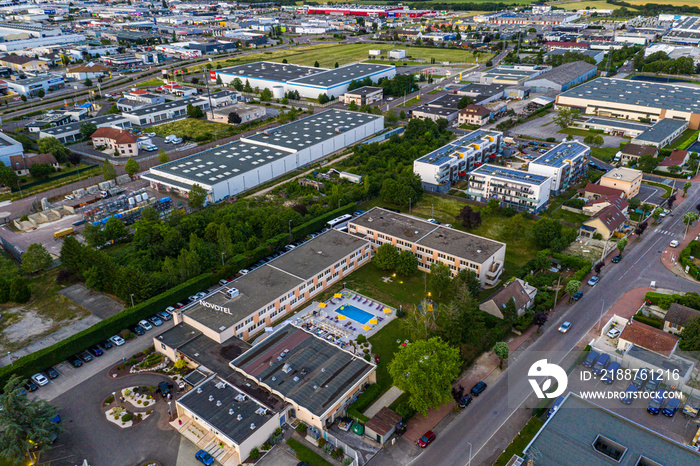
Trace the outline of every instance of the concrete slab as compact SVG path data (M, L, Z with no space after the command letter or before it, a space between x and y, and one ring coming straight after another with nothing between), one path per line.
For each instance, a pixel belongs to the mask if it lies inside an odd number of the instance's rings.
M59 291L60 294L86 309L101 319L104 319L120 312L126 307L123 304L103 294L86 288L81 282Z
M390 389L371 405L364 413L367 417L371 418L379 412L383 407L387 407L397 399L404 392L393 385Z

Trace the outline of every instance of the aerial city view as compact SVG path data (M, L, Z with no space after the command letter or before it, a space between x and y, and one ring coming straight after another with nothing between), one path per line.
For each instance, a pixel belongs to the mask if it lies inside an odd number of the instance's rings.
M145 0L86 1L10 0L0 5L0 466L463 466L700 465L700 2L696 0L562 0L545 3L525 0L359 0L350 3Z

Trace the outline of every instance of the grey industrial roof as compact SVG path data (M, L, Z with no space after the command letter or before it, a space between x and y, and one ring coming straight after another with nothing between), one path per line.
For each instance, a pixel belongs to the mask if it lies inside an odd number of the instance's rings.
M451 108L432 106L428 104L424 104L411 110L412 113L419 113L435 115L442 116L449 116L454 114L460 111L456 108Z
M374 93L383 91L384 90L380 87L368 86L363 86L363 87L356 89L352 91L348 91L347 90L346 95L356 95L365 96L370 94L374 94Z
M174 326L170 329L158 335L157 339L170 348L176 349L202 334L202 332L185 323L181 323Z
M15 140L9 136L1 132L0 133L0 146L4 147L8 147L21 144L21 143Z
M670 118L664 118L645 130L643 133L635 137L635 140L640 141L657 143L661 143L665 140L672 134L684 126L687 126L687 122Z
M559 95L565 97L588 99L596 101L603 101L609 104L622 104L661 109L674 110L684 112L700 113L700 88L695 88L674 84L616 79L612 78L598 78L582 84Z
M300 84L312 86L327 87L331 87L355 80L359 80L369 76L390 70L396 67L392 65L388 65L361 63L357 63L333 69L291 80L290 84Z
M615 463L624 466L637 466L642 455L658 464L671 465L684 465L699 464L700 455L695 451L620 415L581 398L573 393L569 393L563 402L531 442L525 449L526 459L535 459L535 464L543 466L585 465L590 466L608 466ZM622 457L616 462L594 449L593 445L599 434L621 445L627 449Z
M300 78L305 76L317 74L327 69L291 64L268 62L263 61L245 64L222 69L215 71L218 73L237 76L242 79L249 78L262 79L281 82L281 83Z
M41 76L29 77L25 79L17 80L7 80L6 82L9 84L14 84L24 86L28 86L37 83L42 83L51 80L61 78L65 80L62 76L50 75Z
M606 52L603 50L576 50L575 52L594 58L601 54L603 54ZM571 50L562 48L558 49L554 49L544 54L545 57L555 55L563 55L568 52L571 52Z
M502 80L512 80L521 81L525 80L529 78L538 72L538 70L520 70L507 67L503 66L500 66L483 73L481 78L492 78Z
M351 220L350 223L413 243L473 261L481 264L506 244L499 242L451 228L436 225L419 218L404 214L393 212L379 207L375 207L362 215Z
M490 84L474 83L470 83L458 89L459 91L468 93L473 94L477 94L480 96L489 97L497 94L502 93L507 86L506 84Z
M239 140L234 142L217 147L151 168L151 174L164 176L167 178L172 175L184 178L202 184L211 185L221 182L282 158L290 155L290 152L284 151Z
M382 118L381 116L335 109L330 109L299 120L241 139L243 141L277 147L293 151L298 151L332 138L348 130L364 125L371 121Z
M565 63L551 70L537 76L528 82L542 80L547 80L560 85L565 85L598 68L596 66L584 61L577 61L575 62Z
M586 120L585 123L600 126L605 126L609 128L619 128L643 131L649 128L650 125L642 123L606 118L597 117L593 117Z
M82 120L78 122L71 123L64 125L46 129L42 129L41 132L55 136L80 130L80 126L85 123L93 123L97 126L109 126L113 124L126 123L130 126L130 121L121 115L113 114L100 116L95 118Z
M548 176L540 175L523 171L489 164L484 164L472 171L469 175L486 175L499 178L510 182L533 185L540 185L547 181Z
M210 97L215 99L231 95L235 95L240 93L234 91L225 89L220 91L210 93Z
M178 399L178 403L205 421L218 431L232 440L239 445L258 430L268 421L272 418L272 408L257 402L246 395L245 401L240 401L235 398L245 393L219 378L214 377L189 391ZM261 408L266 408L266 414L255 413ZM233 414L229 413L232 408Z
M184 355L223 377L230 373L231 369L228 364L232 360L236 358L249 349L251 345L236 337L232 337L221 344L202 334L181 345L176 349Z
M555 167L562 167L568 164L568 161L572 161L577 158L584 156L585 152L590 150L587 146L577 141L564 141L530 163Z
M458 110L457 106L459 101L463 96L451 94L447 94L427 103L427 105L448 108Z
M124 113L129 115L142 116L148 115L174 109L185 108L190 104L196 104L205 102L204 99L187 97L175 101L171 101L163 103L150 105L138 108Z
M231 365L283 395L287 399L291 400L304 407L317 416L321 416L336 403L341 400L351 388L375 369L372 364L316 336L290 324L286 324L270 336L236 359L232 361Z

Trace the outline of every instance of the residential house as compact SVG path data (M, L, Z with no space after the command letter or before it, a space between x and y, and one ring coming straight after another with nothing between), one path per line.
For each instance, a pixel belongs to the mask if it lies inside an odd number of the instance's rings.
M596 234L600 234L603 240L607 240L611 238L615 232L619 231L627 220L625 213L613 202L599 211L589 219L583 222L580 228L580 236L591 238Z
M579 190L579 192L584 198L589 199L596 199L602 197L616 196L617 197L624 197L625 194L623 190L619 189L592 183L588 183L585 188Z
M680 334L688 323L695 318L700 318L700 311L694 309L674 302L669 308L664 318L663 331L675 334Z
M628 211L629 202L620 196L612 195L610 196L604 196L589 200L582 208L584 214L593 215L597 214L603 209L611 205L615 205L621 211L626 215Z
M91 136L94 147L106 146L109 149L116 151L118 156L124 156L128 157L138 155L137 139L131 132L109 127L99 127Z
M491 111L483 105L470 104L459 111L458 118L458 124L460 125L465 124L482 126L488 122L491 116Z
M631 320L621 333L618 340L617 349L623 352L627 351L632 345L640 347L666 357L669 357L675 350L679 341L679 337L643 323Z
M635 196L639 193L643 176L642 171L634 169L620 167L611 170L603 175L600 179L599 183L600 185L623 190L627 199Z
M685 150L675 149L664 160L659 163L658 169L662 171L671 171L670 168L675 166L681 168L688 161L689 157L689 152Z
M505 318L502 312L512 298L515 302L516 310L518 316L522 315L527 309L531 308L534 303L538 290L523 280L516 278L495 294L491 296L488 300L481 303L479 309L501 319Z
M38 164L48 164L55 168L59 168L59 164L53 154L49 153L42 154L36 154L16 155L10 156L10 165L18 176L24 176L30 173L31 166Z
M617 153L615 157L620 159L621 163L635 164L642 156L649 155L656 157L658 154L658 147L655 146L643 145L632 143L628 143L619 151Z

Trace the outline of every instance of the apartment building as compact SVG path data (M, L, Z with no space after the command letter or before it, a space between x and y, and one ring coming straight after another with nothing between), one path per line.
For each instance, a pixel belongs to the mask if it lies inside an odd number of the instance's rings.
M482 286L491 286L496 284L504 268L506 244L451 228L431 223L425 220L408 215L394 212L382 208L376 207L348 222L348 232L369 242L375 251L381 244L392 244L400 250L408 250L418 258L418 269L428 272L432 263L441 262L448 266L455 276L462 269L472 270L478 275Z
M600 179L599 184L606 187L618 189L623 191L627 199L634 197L639 193L643 177L643 173L639 170L621 167L619 168L615 168L604 174Z
M553 194L559 194L587 174L591 151L589 147L577 141L564 141L530 163L527 172L552 177L551 188Z
M537 213L546 208L548 204L552 181L551 177L493 165L486 164L477 168L469 174L469 184L467 192L468 198L487 203L492 198L498 199L503 207L511 207L518 211Z
M490 160L494 160L502 150L503 136L501 132L482 130L476 130L429 153L414 161L414 173L420 177L425 190L435 192L447 192L453 183L466 177L468 172Z

